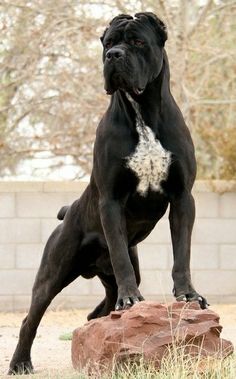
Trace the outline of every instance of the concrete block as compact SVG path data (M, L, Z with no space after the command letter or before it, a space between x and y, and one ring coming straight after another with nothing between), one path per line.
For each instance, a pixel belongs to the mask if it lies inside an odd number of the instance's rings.
M49 311L51 310L58 311L66 309L80 308L78 301L78 296L66 295L64 295L61 293L54 298L47 309ZM43 321L45 320L42 320L42 324L43 326Z
M197 192L194 197L195 199L196 213L196 217L203 218L207 218L218 217L219 215L219 194L215 193L201 192Z
M7 192L5 193L14 192L41 192L43 189L43 182L30 181L26 182L15 181L17 182L9 181L10 182L4 181L0 181L0 192Z
M140 265L140 269L143 270L155 270L166 269L168 268L169 256L172 255L172 249L170 245L157 244L149 243L142 242L142 243L138 245L138 253Z
M13 297L12 295L8 295L4 296L5 295L0 295L0 312L13 312L15 310L13 302Z
M154 301L163 304L169 304L175 301L175 299L173 295L171 295L171 291L169 294L159 294L151 295L149 294L145 296L145 300L148 301Z
M16 206L17 216L26 218L51 217L56 219L56 216L59 210L66 202L64 194L58 193L27 193L16 193Z
M235 218L236 220L236 193L225 193L220 196L220 216L227 218Z
M13 244L3 244L5 245L0 245L0 268L3 269L13 269L15 266L15 245Z
M13 193L0 193L0 200L1 208L0 217L3 218L10 218L15 216L15 194Z
M90 285L89 280L83 279L85 278L79 277L81 278L78 278L73 282L67 286L67 287L62 290L62 294L66 296L69 295L89 295L90 293Z
M44 245L42 244L18 244L16 247L16 268L23 269L38 269L41 259L43 253Z
M56 219L42 219L41 222L41 241L44 245L46 243L49 237L54 230L54 229L62 222Z
M94 277L93 279L89 280L90 281L91 289L91 295L99 295L101 298L101 302L105 295L105 291L104 287L98 277Z
M80 296L79 294L75 296L69 295L66 296L60 293L61 294L57 295L55 299L54 298L51 304L50 303L49 309L54 309L54 310L79 308L86 309L88 310L88 314L98 305L99 301L101 301L97 295L88 295L84 296L84 295Z
M224 295L219 297L218 295L217 298L217 302L220 303L225 304L229 304L236 303L236 294L232 295ZM211 298L209 296L210 302L211 305L214 302L211 302Z
M15 222L15 239L16 243L40 243L41 237L41 223L39 219L16 219Z
M65 193L66 199L66 204L64 205L71 205L75 200L79 199L81 195L80 193L68 192L69 193Z
M194 270L200 269L205 270L210 270L210 269L214 270L219 268L219 262L218 245L212 244L209 245L205 244L201 244L197 245L192 245L191 262L191 268Z
M196 244L211 244L211 243L215 244L220 243L227 244L236 243L236 219L197 219L194 226L192 242Z
M81 195L88 183L74 182L0 182L0 201L1 205L0 224L0 309L4 311L19 309L27 310L29 306L32 288L45 244L50 234L60 222L56 220L56 215L61 206L69 205ZM196 200L197 218L194 229L192 243L192 256L191 263L193 282L197 289L202 295L206 295L210 303L214 299L221 302L236 301L235 271L236 267L236 195L235 191L236 182L230 184L230 189L227 181L222 187L222 182L212 183L204 183L195 185L194 195ZM171 270L173 262L172 249L167 211L165 216L157 225L149 237L139 245L139 256L142 282L141 290L146 299L162 301L173 300ZM79 279L75 281L59 294L53 302L52 308L89 307L91 311L104 297L104 289L97 277L91 280ZM213 188L218 191L214 194ZM227 189L231 191L224 193Z
M157 224L153 231L151 233L145 240L146 243L151 243L166 244L171 243L171 238L169 226L169 221L166 219L161 219Z
M173 286L172 278L171 277L171 273L168 271L147 270L143 270L141 274L141 281L140 288L141 294L145 297L151 295L159 295L163 296L167 294L171 294Z
M0 219L0 244L13 243L15 242L15 220L6 218L7 219Z
M1 282L0 291L0 295L27 295L31 293L32 288L34 281L36 273L36 271L34 270L1 270L0 273L0 284Z
M79 180L81 181L61 181L53 182L55 181L45 182L43 184L43 191L46 192L61 192L63 193L68 192L72 192L77 193L78 198L79 197L88 185L88 181L87 180L85 181Z
M14 311L20 311L28 313L29 307L30 307L31 299L31 294L26 295L22 295L18 294L13 296L13 303ZM23 316L22 319L23 321Z
M221 194L219 193L232 192L236 192L236 181L234 180L197 180L194 184L194 192L215 192Z
M229 270L236 269L236 244L232 245L221 245L220 248L220 268L222 269Z
M193 274L193 282L197 291L202 295L217 295L236 296L236 279L235 270L207 270L205 271L195 271Z

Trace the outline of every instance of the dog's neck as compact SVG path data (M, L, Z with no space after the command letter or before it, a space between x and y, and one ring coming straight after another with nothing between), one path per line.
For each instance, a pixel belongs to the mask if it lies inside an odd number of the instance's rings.
M145 93L144 97L146 98L141 101L136 101L129 93L125 92L125 96L129 103L132 107L134 111L135 115L135 124L136 130L140 130L138 131L144 130L147 126L153 130L154 131L158 139L159 133L158 126L159 126L161 119L161 108L158 101L154 106L149 106L149 101L148 101ZM147 113L147 107L151 111Z
M147 124L142 117L139 103L136 102L129 93L125 92L125 94L128 100L131 104L135 112L135 127L140 137L142 137L144 141L148 142L150 138L150 130L152 130L155 134L156 139L158 139L159 135L158 130L155 128L153 131L152 125L147 125Z
M135 112L136 118L136 127L144 127L145 125L145 123L142 117L141 113L140 106L133 98L128 92L125 92L125 94L127 98L131 104Z

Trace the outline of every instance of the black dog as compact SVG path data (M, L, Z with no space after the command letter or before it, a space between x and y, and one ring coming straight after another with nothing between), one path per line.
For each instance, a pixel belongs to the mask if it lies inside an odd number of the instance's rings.
M125 309L143 299L138 289L140 278L136 245L148 236L170 204L170 212L169 217L174 257L174 265L172 273L174 282L174 294L177 300L198 301L203 309L207 307L207 301L196 292L191 283L190 272L190 242L195 213L194 202L191 191L195 177L196 169L193 143L180 111L171 94L169 86L169 67L164 45L167 38L166 26L153 13L138 13L134 18L128 15L121 15L113 19L101 38L104 48L103 54L105 85L108 94L112 95L109 107L98 127L94 151L94 164L90 182L82 196L69 207L63 207L57 216L64 221L54 231L47 242L40 267L34 285L30 310L22 325L18 344L10 365L9 373L20 373L33 371L30 355L31 346L39 323L46 309L54 297L66 286L80 275L86 278L99 277L105 288L106 295L104 299L87 318L90 319L106 315L112 310Z

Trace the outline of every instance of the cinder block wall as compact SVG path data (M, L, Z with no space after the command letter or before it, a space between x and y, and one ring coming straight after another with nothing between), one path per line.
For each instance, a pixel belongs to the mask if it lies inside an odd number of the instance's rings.
M74 199L78 198L87 184L82 182L0 182L0 311L26 310L29 306L31 290L47 238L58 223L56 215L62 205L71 204ZM197 182L194 189L196 204L197 216L194 228L192 242L192 279L197 290L208 298L210 302L236 302L236 182ZM162 301L169 301L173 299L171 295L172 288L171 269L173 263L167 212L166 216L158 223L155 229L151 234L139 247L139 253L142 281L141 290L146 299ZM87 280L80 278L65 289L56 298L50 307L76 307L89 308L97 304L104 297L104 291L97 279Z

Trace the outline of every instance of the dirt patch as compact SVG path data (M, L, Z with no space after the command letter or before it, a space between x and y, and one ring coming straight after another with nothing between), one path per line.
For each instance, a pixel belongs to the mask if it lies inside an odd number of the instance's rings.
M40 325L32 350L32 360L36 371L42 374L48 370L71 370L71 341L65 340L61 340L60 336L69 333L79 326L84 324L89 310L63 310L58 311L48 311L45 315ZM5 377L11 357L17 343L19 330L22 320L26 314L17 312L18 313L0 313L0 378ZM220 322L223 327L222 337L231 340L236 347L236 304L211 305L211 309L220 314Z
M38 330L32 349L32 361L37 372L47 369L58 369L71 368L71 359L70 355L71 341L60 340L59 337L74 330L76 328L86 322L86 317L89 311L85 310L70 310L68 311L48 311L43 318ZM4 376L7 371L11 357L13 353L18 340L19 328L23 319L26 315L26 313L18 313L0 313L0 375Z

